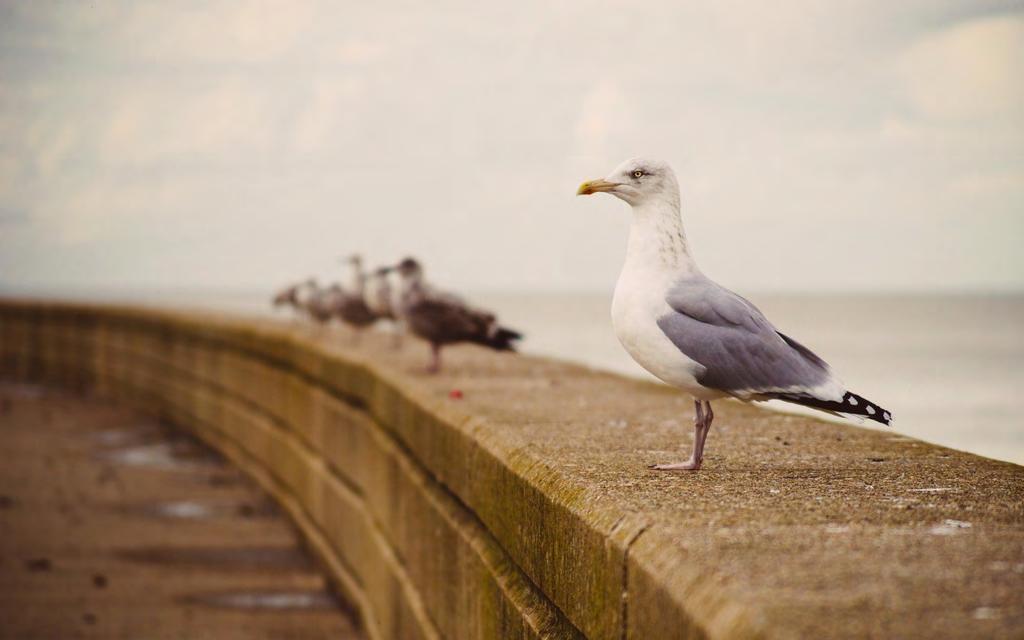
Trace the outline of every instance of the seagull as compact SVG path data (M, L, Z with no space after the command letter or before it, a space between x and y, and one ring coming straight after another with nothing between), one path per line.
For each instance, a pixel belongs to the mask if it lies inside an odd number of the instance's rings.
M273 307L276 309L282 306L291 307L294 311L292 318L293 321L300 319L303 314L308 314L309 303L314 295L317 288L315 279L309 277L308 279L288 287L277 294L273 300Z
M274 309L284 306L298 307L298 295L299 291L306 283L304 282L291 285L280 291L272 298L272 305Z
M393 294L389 274L393 271L393 267L381 267L371 272L367 279L366 301L368 306L378 318L392 320L396 319L393 307Z
M392 345L395 349L401 347L403 329L395 312L395 295L391 285L390 274L395 268L388 266L377 268L372 272L367 280L368 290L366 294L367 305L377 318L387 320L390 324L392 336Z
M310 318L322 326L331 320L334 310L335 302L341 293L340 286L336 284L322 289L313 278L305 282L306 286L297 294L299 306Z
M400 302L397 309L399 317L413 333L431 344L431 359L426 371L433 373L439 372L441 367L440 351L443 345L461 342L470 342L501 351L515 351L513 342L522 338L521 333L499 326L493 313L472 308L457 296L434 289L424 281L422 266L413 258L407 258L395 267L401 279Z
M361 330L373 324L377 320L377 316L367 304L365 297L365 287L366 277L363 272L362 261L360 255L353 255L347 258L353 273L349 290L344 290L339 286L337 292L337 296L334 301L334 311L342 321L356 330L355 339L359 337Z
M744 401L780 400L833 413L862 417L891 426L891 413L845 388L825 361L797 341L778 331L752 303L711 280L701 272L691 255L681 220L679 187L673 170L663 161L630 158L604 178L582 183L576 195L606 192L630 204L633 214L625 261L616 286L612 306L612 322L616 337L634 360L657 378L692 395L695 403L695 433L692 454L686 462L652 465L657 470L700 470L705 442L714 417L710 401L728 396Z

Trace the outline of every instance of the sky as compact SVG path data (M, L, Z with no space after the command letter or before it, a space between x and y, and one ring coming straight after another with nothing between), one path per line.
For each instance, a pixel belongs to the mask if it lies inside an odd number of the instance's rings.
M373 264L416 254L437 282L467 290L611 290L621 264L629 225L628 206L611 197L575 198L575 188L632 156L662 157L675 167L683 193L683 218L695 257L706 274L739 291L1023 291L1024 276L1024 3L950 0L720 1L437 3L60 1L0 2L0 290L57 291L133 289L268 289L311 274L338 276L338 257L358 250Z

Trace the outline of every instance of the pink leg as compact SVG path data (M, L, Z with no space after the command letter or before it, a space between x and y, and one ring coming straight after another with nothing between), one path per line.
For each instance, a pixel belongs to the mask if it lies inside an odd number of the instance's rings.
M431 344L431 358L426 370L429 373L438 373L441 368L440 350L441 351L440 345L435 344Z
M650 469L661 470L690 470L695 471L700 469L702 464L705 441L711 426L714 415L709 402L695 399L695 416L694 421L695 427L693 449L690 457L686 462L668 464L652 465Z
M704 400L703 425L703 429L698 442L695 442L695 450L698 469L702 462L705 443L708 434L710 430L714 415L710 402Z

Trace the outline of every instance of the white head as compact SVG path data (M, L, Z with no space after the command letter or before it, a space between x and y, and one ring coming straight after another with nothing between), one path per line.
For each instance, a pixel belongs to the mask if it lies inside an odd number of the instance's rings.
M633 158L622 163L604 178L584 182L577 191L577 195L588 195L600 192L606 192L619 198L634 207L651 204L663 203L671 205L678 209L679 203L679 187L674 173L669 165L664 161L639 158Z

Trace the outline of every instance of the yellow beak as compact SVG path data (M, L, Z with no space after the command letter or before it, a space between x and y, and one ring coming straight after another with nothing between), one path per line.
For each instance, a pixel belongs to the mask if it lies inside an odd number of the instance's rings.
M598 180L588 181L581 184L577 191L577 196L582 195L589 195L600 192L607 192L612 190L619 185L616 183L610 182L603 179L596 179Z

